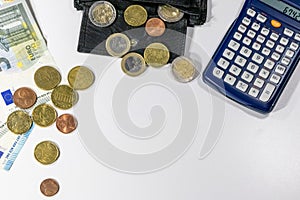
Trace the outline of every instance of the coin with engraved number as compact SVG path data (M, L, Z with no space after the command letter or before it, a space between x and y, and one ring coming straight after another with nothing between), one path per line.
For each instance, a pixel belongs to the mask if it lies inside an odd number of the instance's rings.
M32 117L34 122L38 125L42 127L46 127L50 126L55 122L57 117L57 113L55 109L50 105L46 104L42 104L36 107L35 107L32 113Z
M172 63L172 71L175 78L177 80L184 83L188 82L194 79L197 73L196 67L195 66L193 62L189 59L183 56L179 56L181 57L177 57Z
M127 53L130 49L131 45L131 41L130 40L125 34L120 33L116 33L111 35L106 39L106 49L109 55L116 57L121 57Z
M40 185L40 190L42 194L48 197L50 197L56 195L58 192L60 187L59 186L59 185L57 181L51 178L50 178L43 180Z
M141 74L147 69L146 64L144 59L140 54L136 53L129 53L122 58L121 65L123 72L130 76L137 76Z
M60 152L58 147L54 142L50 141L44 141L36 145L36 146L34 150L34 156L36 160L42 164L47 165L54 163L59 158Z
M34 80L36 84L40 89L47 90L51 90L57 86L61 81L61 76L59 72L53 67L49 66L45 66L40 68L35 72L34 76Z
M127 24L135 27L143 25L147 20L148 14L147 15L147 10L143 7L139 5L132 5L128 7L127 7L125 11L124 12L124 19Z
M82 66L76 66L69 71L68 76L68 81L71 87L76 90L83 90L88 88L93 84L95 79L94 75L92 71L86 67Z
M78 99L78 94L74 89L67 85L61 85L59 86L58 86L53 90L51 95L51 99L53 103L56 107L64 110L69 109L75 105L77 103Z
M165 24L161 19L157 18L152 18L148 20L146 24L145 29L148 35L152 36L153 37L157 37L163 35L163 34L165 31Z
M32 107L36 102L37 98L37 96L35 92L31 89L27 87L23 87L18 89L14 92L13 98L14 104L20 108L25 109Z
M153 67L161 67L168 63L170 56L169 50L168 49L164 44L160 43L153 43L149 45L148 45L145 50L144 53L144 58L147 64Z
M157 11L160 18L165 21L170 23L179 21L183 18L184 14L184 13L180 11L180 10L170 5L162 5L160 6L159 6Z
M73 132L77 127L78 123L76 119L73 115L69 114L64 114L60 116L59 116L56 121L56 126L59 131L65 134L67 134Z
M116 17L116 10L115 8L110 2L106 1L97 1L90 7L89 12L89 18L92 23L96 26L101 27L105 27L109 26L115 21Z
M21 134L25 133L30 130L30 129L32 125L32 120L31 118L26 112L18 110L10 114L7 119L7 126L10 131L16 134Z

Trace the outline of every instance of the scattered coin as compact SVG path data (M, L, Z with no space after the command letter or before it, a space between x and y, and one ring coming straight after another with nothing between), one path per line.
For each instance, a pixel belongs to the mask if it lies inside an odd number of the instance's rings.
M34 122L38 125L42 127L46 127L50 126L55 122L57 117L57 113L55 109L50 105L46 104L42 104L36 107L35 107L32 113L32 117Z
M148 14L147 15L147 10L143 7L139 5L132 5L128 7L127 7L125 11L124 12L124 19L127 24L135 27L143 25L147 20Z
M18 110L20 111L16 111L10 114L7 119L7 126L10 131L16 134L21 134L25 133L30 130L30 129L32 125L32 120L31 118L26 112L22 111Z
M131 46L131 42L129 38L124 34L120 33L116 33L109 36L106 41L106 49L108 53L112 56L116 57L120 57L124 55L129 51Z
M60 116L59 116L56 121L56 125L58 130L63 133L67 134L72 132L73 131L77 128L78 123L74 116L70 114L64 114Z
M157 18L152 18L148 20L146 24L145 29L148 35L152 36L153 37L157 37L163 35L163 34L165 31L165 24L161 19Z
M23 87L18 89L14 92L13 98L14 104L20 108L25 109L32 107L35 103L37 99L37 96L35 92L31 89L27 87Z
M48 141L43 141L36 146L34 150L34 156L36 160L42 164L47 165L54 163L59 158L60 152L58 147L54 142Z
M78 102L78 94L74 89L67 85L61 85L59 86L58 86L53 90L51 95L51 99L53 103L56 107L64 110L69 109Z
M146 64L144 59L140 54L136 53L129 53L122 58L121 65L123 72L130 76L137 76L141 74L147 69Z
M82 66L76 66L69 71L68 76L68 81L71 87L76 90L83 90L88 88L93 84L95 79L94 75L92 71L86 67Z
M116 17L116 10L115 8L110 2L106 1L97 1L90 7L89 12L89 18L92 23L96 26L101 27L106 27L110 25L115 21Z
M160 43L153 43L146 47L146 48L144 52L144 57L147 64L153 67L161 67L168 63L170 56L169 50L168 49L164 44Z
M36 84L40 89L47 90L51 90L57 86L61 81L61 76L59 72L53 67L47 66L45 66L40 68L35 72L34 76L34 80Z
M158 11L157 11L160 18L165 21L170 23L179 21L183 18L184 14L183 12L182 12L178 9L170 5L162 5L158 7Z
M174 76L179 82L183 82L185 83L190 81L194 79L197 72L196 68L193 62L189 59L183 56L179 56L181 57L177 57L172 63L172 71Z
M51 178L47 179L45 179L40 185L40 190L42 194L48 197L54 196L54 195L58 193L59 189L59 185L57 181Z

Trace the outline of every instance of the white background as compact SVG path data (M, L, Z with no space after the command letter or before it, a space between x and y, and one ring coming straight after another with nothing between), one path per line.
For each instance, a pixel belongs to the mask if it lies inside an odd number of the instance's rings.
M225 115L218 143L210 154L203 159L199 159L200 153L204 140L205 131L209 126L209 120L212 112L211 97L201 80L192 82L191 87L195 90L199 104L200 124L198 135L191 147L182 158L169 167L154 173L139 175L128 174L115 171L97 162L84 148L77 133L66 135L60 134L54 126L44 129L36 127L21 152L12 168L9 172L0 171L0 199L27 199L33 200L48 199L39 192L39 185L42 180L49 177L54 178L60 183L61 188L58 194L50 199L68 200L72 199L139 200L196 200L200 199L209 200L229 199L234 200L275 200L279 199L298 200L300 195L300 140L299 119L300 107L298 103L300 99L300 89L297 84L299 74L297 70L274 111L269 116L262 118L255 115L226 100ZM55 1L51 0L32 0L33 7L42 30L47 40L49 48L63 76L74 66L84 63L89 64L89 59L93 60L90 65L99 63L99 67L103 67L112 60L108 57L88 55L76 52L82 13L75 10L72 0ZM228 28L237 15L243 0L212 0L212 12L208 24L188 30L194 32L192 40L198 45L192 44L187 46L187 53L200 60L203 69ZM36 161L33 156L33 151L36 144L44 140L53 140L60 146L61 156L57 162L49 166L43 166ZM147 120L138 120L138 111L133 108L132 114L133 120L137 119L137 123L147 123ZM121 69L114 68L115 76L122 76ZM199 44L204 51L198 49ZM110 113L100 113L105 116ZM115 141L121 145L120 141ZM105 87L110 88L109 84Z

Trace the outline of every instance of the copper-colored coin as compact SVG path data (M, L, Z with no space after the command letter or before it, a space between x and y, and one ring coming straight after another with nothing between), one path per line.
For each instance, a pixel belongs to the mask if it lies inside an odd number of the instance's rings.
M63 133L67 134L72 132L73 131L77 128L78 123L76 119L73 115L69 114L64 114L60 116L59 116L56 121L56 125L58 130Z
M54 196L54 195L58 193L59 189L59 185L57 181L51 178L47 179L45 179L40 185L40 190L42 193L44 195L48 197Z
M16 106L20 107L18 108L26 109L32 107L35 103L37 99L37 96L35 92L31 89L27 87L23 87L18 89L14 92L13 99L13 100Z
M157 37L163 35L163 34L165 31L165 24L161 19L157 18L152 18L148 20L146 24L145 31L146 29L147 34L153 37Z

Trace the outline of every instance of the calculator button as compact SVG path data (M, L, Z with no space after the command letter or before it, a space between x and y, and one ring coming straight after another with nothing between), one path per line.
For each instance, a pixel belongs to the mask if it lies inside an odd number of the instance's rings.
M242 79L250 83L252 80L254 76L250 73L246 71L242 74Z
M294 40L300 41L300 34L298 33L297 33L294 38L296 39Z
M263 62L264 58L264 57L257 53L255 53L252 58L252 60L259 64L261 64Z
M236 80L237 79L233 76L229 74L228 73L225 77L224 81L229 84L231 85L235 85L234 84Z
M256 15L256 11L253 10L249 8L247 11L247 14L252 17L254 17Z
M281 78L281 77L275 74L272 74L272 75L270 79L271 82L277 84L278 84Z
M276 20L271 20L271 25L275 28L280 28L282 24L278 21Z
M247 26L249 26L251 22L251 20L249 19L250 18L244 17L242 21L243 24Z
M259 76L260 76L265 79L267 79L270 73L268 70L264 69L262 69L259 74Z
M253 29L256 31L258 31L260 29L260 25L257 23L253 23L251 27Z
M240 46L241 45L237 42L233 40L232 39L229 43L228 47L235 51L237 51Z
M257 41L261 43L264 43L265 39L266 38L261 35L260 34L257 38Z
M258 70L259 68L260 67L252 62L250 62L247 67L247 71L248 70L253 73L256 73Z
M256 98L258 96L259 92L259 90L253 87L250 89L248 94Z
M285 46L288 44L289 40L289 39L283 37L282 39L281 37L280 43Z
M256 19L261 22L264 23L266 22L267 19L268 18L260 14L259 13Z
M247 90L248 86L247 84L241 81L238 81L237 86L236 84L236 88L244 92Z
M263 54L267 56L271 53L271 50L265 47L264 47L262 51L262 55Z
M259 43L255 42L252 46L253 49L259 51L261 47L261 45Z
M255 82L254 83L255 86L259 88L262 88L265 82L263 82L265 81L259 78L256 78Z
M218 61L217 65L222 68L224 69L228 69L226 68L228 67L230 63L226 60L223 58L222 58Z
M264 27L263 29L262 27L261 34L267 36L268 36L268 35L270 31L270 30Z
M288 65L290 64L291 60L288 58L284 57L281 61L282 64L287 66Z
M269 59L268 58L264 65L265 67L271 70L271 68L272 70L275 65L275 62Z
M236 76L238 76L242 70L240 70L242 69L234 65L233 64L229 71L230 72Z
M238 30L242 33L246 33L244 32L248 29L243 25L240 25L238 28Z
M293 31L287 28L284 29L284 34L290 37L292 37L294 33Z
M238 32L237 31L234 35L234 38L239 41L240 40L242 39L242 34Z
M240 56L237 56L235 60L235 63L242 67L246 64L247 60Z
M278 61L280 59L281 55L277 53L274 52L271 57L273 59L276 61Z
M297 44L298 43L292 42L290 46L291 49L295 51L297 51L299 47L299 45Z
M279 35L275 33L272 33L270 37L272 40L277 41L279 39Z
M267 47L272 48L274 47L275 43L273 41L269 40L268 40L266 44Z
M276 69L275 70L276 73L283 75L286 69L287 68L281 65L277 65Z
M268 83L264 89L259 99L264 102L267 102L271 97L276 87L273 85L269 83Z
M283 46L279 45L277 45L275 50L280 53L283 53L285 49Z
M213 71L213 75L218 78L221 79L224 74L224 71L216 67L215 67Z
M243 56L248 57L246 58L250 57L250 56L252 52L252 50L250 50L250 49L246 47L242 47L241 51L240 52Z
M250 45L252 41L250 38L246 37L243 39L243 43L247 45Z
M228 49L224 49L226 50L223 52L223 56L228 59L231 60L232 60L235 54L234 52Z
M291 58L294 56L295 52L290 50L287 50L285 54L286 57Z
M251 30L250 29L247 33L247 36L253 39L255 37L256 33L255 31Z

